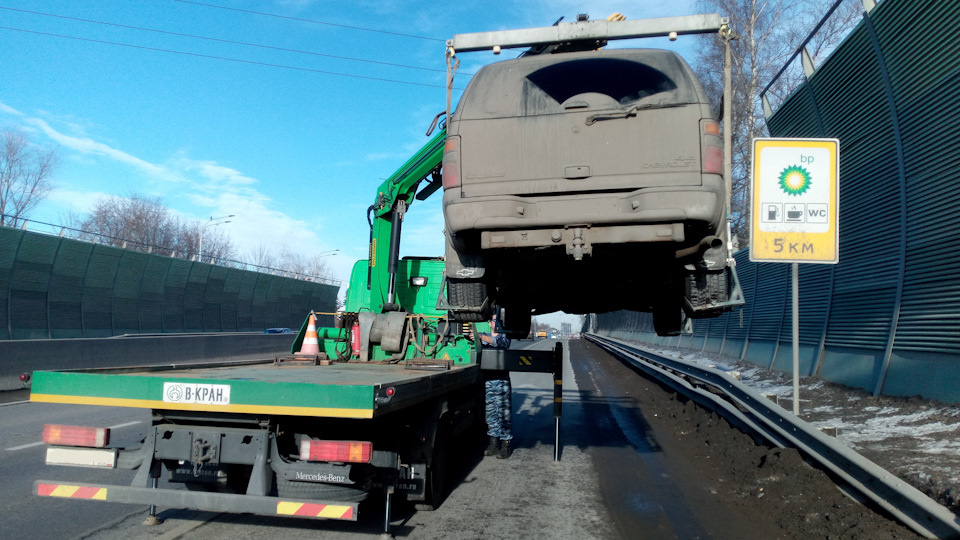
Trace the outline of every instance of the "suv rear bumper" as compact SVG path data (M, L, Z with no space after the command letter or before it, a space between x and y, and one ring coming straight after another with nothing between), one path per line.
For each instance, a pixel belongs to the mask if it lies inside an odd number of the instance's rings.
M596 229L602 227L610 229L605 241L616 242L684 241L682 225L696 222L715 231L720 230L724 209L724 184L719 175L703 175L703 185L644 188L628 193L522 197L512 195L462 198L458 190L448 190L442 199L448 232L454 235L467 231L481 231L481 249L527 246L531 247L563 244L563 238L557 239L554 231L578 227Z

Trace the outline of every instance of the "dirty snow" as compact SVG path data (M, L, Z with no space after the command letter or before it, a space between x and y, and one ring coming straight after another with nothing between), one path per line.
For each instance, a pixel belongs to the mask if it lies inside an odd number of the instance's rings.
M838 439L884 468L910 483L960 515L960 407L917 398L874 396L863 390L846 387L815 377L800 380L800 417L818 428L836 428ZM743 383L776 402L788 410L792 409L792 380L790 374L768 370L746 362L712 353L669 348L658 348L639 344L662 355L726 371L739 371Z

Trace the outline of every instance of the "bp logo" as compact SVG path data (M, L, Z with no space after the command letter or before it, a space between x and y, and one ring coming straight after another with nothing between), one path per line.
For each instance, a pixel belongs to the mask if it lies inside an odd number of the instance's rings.
M183 396L183 389L182 385L178 384L171 384L167 389L167 401L177 402L181 400Z
M779 177L779 184L782 190L789 195L799 196L807 191L810 187L811 181L810 174L805 168L796 165L785 168L781 173Z

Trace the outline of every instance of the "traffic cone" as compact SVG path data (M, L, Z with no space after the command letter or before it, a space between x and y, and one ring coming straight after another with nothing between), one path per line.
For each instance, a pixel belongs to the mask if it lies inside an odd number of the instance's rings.
M317 355L320 353L316 325L316 319L314 313L311 312L308 322L307 328L305 333L300 351L295 354L302 355Z

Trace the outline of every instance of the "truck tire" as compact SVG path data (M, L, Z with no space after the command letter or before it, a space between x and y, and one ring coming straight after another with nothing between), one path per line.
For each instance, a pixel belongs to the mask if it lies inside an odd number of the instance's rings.
M438 509L445 499L449 485L447 481L449 455L452 438L452 429L448 422L443 422L438 428L435 440L431 464L427 467L425 483L426 492L424 501L415 503L416 510L431 511Z
M489 320L491 315L489 308L485 302L487 298L487 288L484 282L476 280L463 280L449 279L447 283L449 304L456 309L452 314L455 319L464 322L481 322Z
M347 485L293 481L276 478L277 496L283 497L348 502L359 502L366 499L372 486L373 478L370 476L353 485Z
M530 309L522 306L510 306L504 308L503 320L501 323L508 338L513 339L524 339L528 337L530 333L531 317Z
M658 307L653 310L653 321L655 330L658 336L679 336L682 328L682 312L679 306L675 305Z

